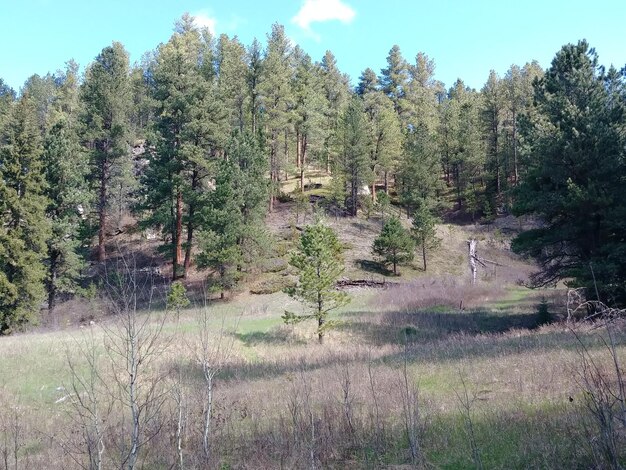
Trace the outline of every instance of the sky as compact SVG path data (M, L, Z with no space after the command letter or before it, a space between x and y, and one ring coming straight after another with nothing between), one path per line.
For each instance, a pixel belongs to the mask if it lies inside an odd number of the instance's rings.
M84 68L113 40L123 43L134 62L169 38L176 20L186 11L195 17L197 23L207 27L216 34L236 35L247 46L256 36L263 44L273 22L283 24L290 39L299 45L316 60L320 60L327 49L333 52L342 71L349 74L354 86L364 68L370 67L378 73L386 64L387 54L394 44L399 45L404 57L413 63L417 52L424 52L436 62L435 77L449 87L459 77L470 87L481 89L492 69L502 77L512 64L520 65L536 59L545 70L561 46L584 38L597 50L601 65L626 66L626 0L601 0L594 2L575 0L525 0L521 1L489 0L228 0L0 0L0 9L3 19L0 35L0 77L17 92L28 77L36 73L41 75L61 69L72 58Z

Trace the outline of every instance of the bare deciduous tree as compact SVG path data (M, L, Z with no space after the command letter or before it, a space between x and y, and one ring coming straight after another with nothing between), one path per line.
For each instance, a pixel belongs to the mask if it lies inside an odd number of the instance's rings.
M234 340L234 334L227 332L224 317L216 333L211 330L209 310L205 304L200 313L199 324L199 334L196 342L192 346L194 356L203 373L204 383L204 397L202 445L205 461L209 462L211 458L211 442L213 402L213 393L215 378L225 366L232 353ZM233 329L237 330L238 319Z
M116 321L112 325L103 327L105 335L105 350L111 363L111 374L114 380L116 398L130 413L130 427L127 438L127 445L122 451L122 464L130 470L134 469L138 462L140 450L159 433L162 425L160 412L167 398L167 391L165 385L166 374L159 368L158 359L169 346L171 339L164 334L164 325L168 317L167 314L157 316L150 311L152 286L151 277L140 281L135 266L122 256L116 272L108 274L105 279L105 289L109 305L116 317ZM138 309L138 299L148 293L148 311L140 313Z
M105 435L108 423L108 418L112 410L113 402L107 392L106 382L101 375L100 352L93 329L82 338L75 340L73 356L70 348L66 348L66 359L70 374L70 383L64 389L70 391L68 396L71 407L70 418L74 424L80 431L83 439L83 446L75 446L71 444L63 444L64 451L82 468L93 470L102 470L105 447ZM75 456L76 452L87 456L87 462Z
M9 470L12 462L14 470L18 470L20 461L20 452L25 444L24 438L26 432L24 428L23 421L24 410L16 403L12 406L5 406L0 412L0 453L5 470Z
M481 398L487 391L472 392L470 396L466 382L462 375L459 373L462 386L462 391L460 392L456 390L454 391L459 402L461 414L462 414L472 454L472 458L475 468L480 470L484 469L481 457L475 434L472 416L473 407L476 401L481 399Z
M570 328L578 342L579 366L575 374L579 387L583 391L584 403L588 411L591 422L586 429L592 455L599 468L621 469L620 456L626 432L626 390L623 368L620 363L616 345L615 333L618 323L622 325L626 310L611 308L599 301L585 301L571 311L568 304L568 319L575 318L578 311L592 312L585 319L601 319L600 323L593 324L594 330L604 329L605 335L598 335L609 361L598 361L597 355L592 353L576 330L576 325Z
M408 369L408 342L405 337L403 361L400 378L398 386L402 405L402 418L411 456L411 461L413 465L421 465L425 462L421 446L422 422L422 418L420 410L419 387L416 381L412 376Z

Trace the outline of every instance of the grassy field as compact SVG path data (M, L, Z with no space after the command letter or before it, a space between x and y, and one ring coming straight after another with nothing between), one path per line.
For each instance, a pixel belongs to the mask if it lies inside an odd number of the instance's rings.
M400 276L394 276L372 256L371 246L382 225L381 213L365 218L325 217L344 245L345 279L387 280L385 289L350 288L351 303L331 315L336 324L320 346L312 322L286 327L280 316L287 310L301 314L302 306L280 291L296 279L288 260L304 218L295 201L278 204L266 223L275 240L274 249L240 289L223 301L212 299L204 306L166 313L160 300L151 312L144 303L112 316L108 302L74 300L65 304L37 330L0 339L0 468L128 468L135 405L139 447L137 466L144 468L248 468L440 468L444 469L613 468L626 465L625 411L621 364L626 360L626 326L618 320L609 330L596 323L564 324L565 289L533 290L522 287L534 265L510 253L510 238L523 221L500 219L490 226L441 224L436 228L441 247L429 253L427 273L421 270L420 259L400 268ZM480 270L478 284L468 285L467 239L477 238L481 258L495 262ZM137 234L127 240L126 250L139 254L140 267L158 265L154 242L147 243ZM202 304L204 272L193 272L187 282L192 300ZM328 197L327 177L320 175L306 182L321 186L308 192L314 197ZM539 326L537 310L540 302L546 300L555 323ZM164 297L165 279L144 297ZM312 205L308 203L307 222L313 220ZM210 394L205 372L212 374Z
M537 327L536 304L544 294L513 286L496 290L487 284L473 288L433 277L424 290L424 280L383 290L351 290L352 303L336 314L337 328L330 332L324 346L316 343L313 325L284 326L279 318L285 308L300 308L282 293L261 296L243 295L228 303L214 303L203 309L191 308L165 320L158 341L162 348L140 378L163 392L159 416L145 423L144 433L159 429L141 451L141 461L146 468L170 468L178 462L174 441L177 419L173 389L185 391L183 453L186 468L201 467L201 419L204 402L202 372L194 356L201 332L208 333L213 345L221 341L223 354L213 356L220 369L214 380L210 468L398 468L402 465L435 468L588 468L599 465L593 451L601 434L586 407L588 391L584 387L582 345L607 377L612 377L611 357L605 343L606 330L581 324L575 333L562 324ZM104 468L116 468L122 463L129 428L127 406L114 384L113 360L106 346L118 325L112 318L84 328L13 336L0 340L2 417L1 450L12 456L16 422L18 428L18 460L22 468L72 468L85 461L83 436L70 388L72 380L67 357L71 358L80 376L87 377L90 370L81 357L89 338L98 359L100 404L106 411ZM438 302L438 290L464 292L467 308L461 311ZM626 361L626 337L623 325L617 324L613 330L619 361ZM151 317L149 325L160 326L161 312ZM551 308L557 309L557 293L553 293ZM197 322L207 314L208 328ZM137 318L150 318L150 313L140 312Z

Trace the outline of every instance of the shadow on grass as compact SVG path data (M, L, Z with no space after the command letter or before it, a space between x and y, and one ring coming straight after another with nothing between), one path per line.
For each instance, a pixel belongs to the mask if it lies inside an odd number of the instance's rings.
M471 336L502 333L516 329L524 329L529 330L538 327L537 315L520 313L510 314L504 314L497 312L474 311L468 312L448 313L428 310L411 313L391 311L382 314L373 319L369 312L348 312L344 314L353 320L341 323L339 328L347 332L361 336L365 342L378 345L387 344L402 344L406 341L413 342L430 342L443 340L451 336L458 335Z
M269 331L255 331L244 333L234 333L234 337L240 340L245 345L249 347L261 344L270 345L302 345L307 343L299 338L294 338L290 332L284 329L273 329Z
M383 264L372 260L362 259L356 259L354 262L358 267L364 271L368 272L382 275L389 276L393 274L393 272L385 267Z
M219 375L219 380L224 382L237 381L248 382L252 381L270 379L300 372L309 372L354 363L361 363L367 360L367 351L356 352L348 357L344 354L329 352L323 349L316 343L306 343L311 347L307 350L311 354L298 357L278 357L274 359L261 361L242 359L237 359L222 366ZM176 363L176 367L181 369L185 376L199 383L204 381L203 371L199 365L192 360L182 364Z
M292 344L301 348L302 355L278 355L273 359L257 360L238 359L223 366L219 380L248 382L276 378L301 371L312 372L318 370L328 370L332 375L334 367L352 364L364 364L371 360L369 345L389 345L396 346L374 359L379 364L386 364L392 367L400 367L406 358L410 363L441 364L455 363L461 360L500 360L506 356L530 354L540 355L556 351L577 351L580 345L570 331L557 329L533 332L516 329L507 333L506 327L515 328L530 320L521 315L512 315L507 323L490 318L489 314L468 314L463 316L477 315L471 322L476 330L464 329L464 321L452 322L446 330L437 324L456 314L414 314L415 317L422 316L430 320L387 324L376 324L361 322L347 322L337 327L356 336L358 345L346 355L346 350L336 350L310 342ZM282 344L282 338L272 334L249 333L236 336L252 345L261 343L272 345ZM601 350L607 346L598 335L589 335L583 338L587 350ZM184 366L189 377L202 381L202 371L197 364L190 362ZM619 346L626 344L626 335L615 342Z
M594 468L592 458L585 443L585 428L580 411L573 406L560 405L548 410L538 409L522 410L486 410L470 420L472 436L476 441L474 454L469 450L467 425L460 413L444 412L436 408L428 410L428 418L421 429L420 451L424 453L429 468L467 469L476 468L476 459L480 458L481 468L538 468L571 469ZM374 413L371 401L358 404L356 430L363 438L356 441L343 431L341 412L332 413L335 398L325 396L314 400L312 407L325 425L326 449L333 449L322 454L326 459L319 462L322 468L414 468L409 459L408 445L403 426L399 425L404 418L397 410L391 411L382 417L386 432L380 437L367 413ZM229 445L229 451L222 447L218 451L233 456L233 465L261 462L256 468L283 468L286 461L289 468L303 468L302 462L306 460L296 454L293 446L285 445L289 438L277 439L285 429L283 422L275 417L273 421L267 421L264 427L255 427L253 433L239 433L235 439L220 441L220 445ZM395 394L388 389L389 400ZM323 416L318 409L327 410Z
M358 337L363 344L408 346L410 361L431 363L455 361L466 358L494 359L509 355L532 353L540 354L558 350L577 351L581 345L570 331L563 329L534 330L539 326L537 313L510 313L477 311L473 312L445 313L420 311L415 313L389 312L373 318L354 318L339 325L345 332ZM587 349L601 349L606 347L604 340L598 335L585 335L583 339ZM404 358L404 350L387 356L384 360L392 362L402 362ZM621 345L626 344L626 334L616 341Z

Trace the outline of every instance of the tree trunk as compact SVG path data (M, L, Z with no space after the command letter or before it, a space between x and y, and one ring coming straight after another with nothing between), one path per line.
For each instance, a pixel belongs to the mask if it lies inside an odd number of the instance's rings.
M50 262L49 267L49 274L48 297L48 315L52 314L55 308L56 304L56 284L58 264L59 252L51 248L49 251Z
M297 169L301 169L301 137L299 131L296 131L296 165Z
M211 428L212 407L213 395L213 372L206 363L206 358L204 364L203 364L205 380L206 400L206 406L204 418L203 441L203 449L206 463L208 464L211 456L210 440Z
M254 137L256 137L257 125L256 101L256 95L254 92L251 94L251 98L252 128L252 133Z
M133 470L137 462L140 444L140 413L139 400L137 388L137 383L138 369L140 361L139 352L137 349L137 332L135 322L135 312L126 315L133 315L128 320L126 333L128 337L124 338L128 341L128 348L127 353L129 381L128 386L128 397L132 423L130 449L127 465L128 470Z
M513 154L514 176L514 186L517 186L518 180L518 164L517 151L518 153L517 144L517 115L515 111L513 113Z
M273 212L275 201L275 196L277 180L277 141L275 132L272 137L272 142L270 148L270 179L271 183L269 203L269 212Z
M477 242L475 239L471 239L468 241L469 253L469 259L470 267L472 278L472 285L476 284L477 269L476 256L477 258L476 251Z
M325 320L323 317L319 317L318 320L318 343L323 345L324 341L324 333L322 329L325 322Z
M191 260L193 237L193 220L194 210L193 206L190 206L189 211L189 219L187 225L187 237L185 251L184 265L183 274L183 278L186 278L188 274L188 271L191 265Z
M176 215L175 228L174 251L173 280L175 280L179 277L178 272L178 267L180 263L183 258L182 251L182 226L183 206L182 193L180 189L178 189L176 199Z
M287 163L289 160L289 148L288 131L289 130L285 129L284 134L284 150L283 148L284 156L284 162ZM286 164L284 170L285 172L285 181L289 180L288 179L288 175L287 166Z
M426 252L426 246L425 239L422 239L422 251L423 265L424 273L427 269Z
M324 336L323 325L324 327L325 319L323 313L323 300L321 292L317 291L317 307L318 329L318 340L319 344L323 344ZM321 277L321 272L318 264L317 271L317 278L320 279Z
M106 160L102 162L100 186L99 191L99 202L98 206L99 216L98 243L98 261L103 263L106 259L106 250L105 246L106 228L106 223L107 183L107 176L108 170Z
M186 278L188 274L188 271L191 265L192 250L193 244L194 224L195 206L190 202L188 211L189 213L188 217L187 230L187 237L185 251L184 266L183 273L183 277ZM198 187L199 183L199 179L198 170L194 170L192 175L192 179L191 186L192 191L196 191Z
M493 129L494 135L494 155L496 167L496 193L499 198L501 191L501 182L500 167L498 135L498 131L497 116L496 118L496 122Z
M304 181L305 170L306 158L307 148L308 144L306 134L301 137L300 149L301 155L299 159L300 167L300 188L303 193L305 186Z
M243 100L240 100L238 104L238 119L239 129L240 133L243 133L244 127L244 104Z

